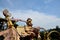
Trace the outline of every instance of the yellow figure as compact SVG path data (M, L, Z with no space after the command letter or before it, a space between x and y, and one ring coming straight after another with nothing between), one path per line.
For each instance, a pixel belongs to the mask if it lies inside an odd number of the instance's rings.
M6 8L3 12L3 14L5 17L5 18L8 22L7 23L9 28L13 26L13 25L10 18L11 15L7 9Z
M3 32L7 35L4 40L19 40L19 36L17 31L14 26L10 18L11 15L7 9L6 8L3 12L3 16L4 14L6 21L7 19L8 29L5 31Z

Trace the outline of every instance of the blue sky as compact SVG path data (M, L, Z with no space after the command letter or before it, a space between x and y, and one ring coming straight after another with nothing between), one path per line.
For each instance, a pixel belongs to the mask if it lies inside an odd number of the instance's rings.
M39 26L47 26L47 27L43 27L48 29L48 28L52 28L52 26L56 26L56 25L59 25L60 26L59 24L60 24L59 22L60 22L60 0L0 0L0 14L2 12L3 9L7 8L8 10L11 11L12 14L13 16L16 17L17 15L22 15L16 18L19 18L20 17L21 19L24 19L24 17L27 19L28 17L31 17L33 19L34 22L33 22L35 25L37 24L37 25L39 25ZM36 21L40 20L40 23L39 22L35 23ZM45 21L44 19L46 19ZM2 14L1 14L2 17ZM30 15L28 16L28 15ZM36 15L38 15L36 16ZM37 17L37 16L39 16ZM42 18L44 18L42 19ZM53 22L53 21L55 21ZM48 27L48 26L50 26ZM31 14L32 14L32 15ZM15 15L16 15L16 16ZM24 16L23 16L24 15ZM34 15L35 15L35 16ZM42 16L41 16L42 15ZM26 17L25 16L26 16ZM42 21L43 20L43 21ZM48 21L48 22L47 21ZM47 23L46 23L47 22ZM39 24L38 23L39 23ZM54 27L53 28L54 28Z
M35 10L41 12L43 12L49 15L57 15L55 16L60 17L59 15L60 13L60 0L0 0L0 9L3 8L8 8L12 10L17 10L15 9L19 10L17 9L22 10L29 10L30 9Z

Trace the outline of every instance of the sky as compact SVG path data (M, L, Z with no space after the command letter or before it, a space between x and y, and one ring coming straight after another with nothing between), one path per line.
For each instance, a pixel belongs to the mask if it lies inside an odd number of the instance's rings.
M18 18L24 20L26 20L28 18L32 18L32 22L34 27L40 26L41 27L45 28L46 29L55 28L57 24L59 27L60 25L60 0L0 0L0 17L4 17L2 13L4 9L8 9L11 14L14 18ZM21 24L21 22L18 23L21 25L24 24L22 25L26 25L23 23Z

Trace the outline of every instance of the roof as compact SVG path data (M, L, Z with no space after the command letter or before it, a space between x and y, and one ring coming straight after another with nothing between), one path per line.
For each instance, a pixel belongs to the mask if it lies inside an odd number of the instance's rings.
M0 22L4 21L7 22L7 20L3 18L0 18Z
M3 21L7 22L8 21L4 18L0 18L0 22L4 22ZM14 23L15 21L14 20L10 20Z

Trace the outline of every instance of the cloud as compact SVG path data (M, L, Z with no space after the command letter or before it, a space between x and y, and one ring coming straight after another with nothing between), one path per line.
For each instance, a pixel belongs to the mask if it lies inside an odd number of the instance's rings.
M55 28L57 24L58 25L60 26L60 18L57 17L52 15L47 15L44 13L36 11L30 10L17 10L15 11L10 11L12 15L14 18L18 18L24 20L26 20L28 18L32 18L33 22L33 26L38 26L42 27L46 29Z
M20 11L22 10L18 10L13 12L12 11L12 16L16 18L19 18L25 20L28 18L32 18L33 20L33 25L36 26L40 26L46 29L55 28L56 25L59 25L60 27L60 18L56 18L58 17L52 15L51 17L51 15L47 15L44 13L43 13L36 11L30 10L26 10Z
M4 18L4 17L1 10L0 11L0 17Z

